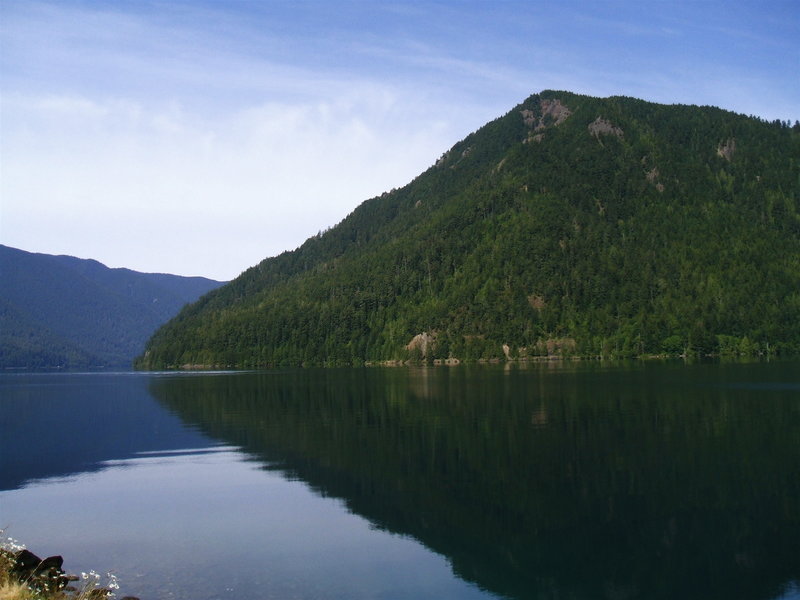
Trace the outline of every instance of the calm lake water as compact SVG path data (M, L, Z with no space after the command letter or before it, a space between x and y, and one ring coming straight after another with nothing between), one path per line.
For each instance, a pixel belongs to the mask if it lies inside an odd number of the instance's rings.
M67 571L114 571L125 593L147 599L277 598L480 599L800 599L800 362L741 364L638 363L627 365L594 363L385 369L286 370L251 373L140 374L12 374L0 376L0 526L38 555L63 554Z

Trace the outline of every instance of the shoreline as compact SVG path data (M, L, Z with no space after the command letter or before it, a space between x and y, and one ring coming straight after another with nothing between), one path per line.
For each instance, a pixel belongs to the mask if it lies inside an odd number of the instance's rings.
M684 362L707 361L753 362L768 360L791 358L795 354L779 354L771 353L751 355L701 354L650 354L622 357L595 355L554 355L531 356L516 358L494 357L490 358L466 359L453 357L429 359L425 358L374 360L360 360L335 362L270 364L244 366L232 364L207 364L189 363L150 369L133 367L135 372L209 372L232 371L254 371L287 368L393 367L445 366L449 367L471 365L516 365L558 363L601 362L629 362L680 361Z
M116 591L120 587L114 574L107 573L104 579L94 571L77 575L66 573L63 568L63 557L59 555L41 558L10 537L0 543L0 597L4 600L100 600L106 598L116 598ZM119 600L141 600L133 596L124 596Z

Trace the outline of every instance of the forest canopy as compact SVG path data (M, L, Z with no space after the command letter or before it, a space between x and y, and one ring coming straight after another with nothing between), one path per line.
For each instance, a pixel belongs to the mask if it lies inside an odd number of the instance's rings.
M779 121L769 122L711 107L656 104L626 97L597 98L549 90L533 96L458 143L408 185L365 201L341 222L292 251L265 260L187 308L155 334L135 366L146 369L197 366L254 367L311 364L359 364L392 360L521 359L539 356L750 355L800 351L800 127Z

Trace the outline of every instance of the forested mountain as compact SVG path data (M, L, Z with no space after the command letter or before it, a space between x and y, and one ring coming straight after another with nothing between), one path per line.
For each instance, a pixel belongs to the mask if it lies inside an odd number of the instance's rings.
M52 367L77 368L95 366L115 367L130 366L135 356L141 352L147 339L159 326L178 313L181 307L222 284L205 278L141 273L125 269L111 269L94 260L31 253L0 245L0 368L35 368Z
M409 359L521 358L540 355L749 354L800 350L800 126L739 115L713 107L656 104L626 97L596 98L548 90L532 97L461 141L408 185L364 202L338 225L308 240L297 249L266 260L184 310L154 335L136 364L142 368L219 365L245 367L285 364L336 364Z

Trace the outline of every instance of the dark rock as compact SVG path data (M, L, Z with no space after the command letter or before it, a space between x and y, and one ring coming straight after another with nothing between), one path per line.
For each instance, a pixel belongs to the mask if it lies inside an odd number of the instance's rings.
M40 565L37 569L37 571L41 571L52 570L61 571L63 563L63 557L59 555L48 557L41 561Z
M15 565L12 571L18 573L27 572L31 572L37 568L42 561L39 557L26 549L23 549L16 553L14 557L15 561Z
M14 555L15 564L10 572L21 582L27 582L28 586L35 590L48 589L63 589L69 582L62 569L63 558L57 555L42 559L24 548Z

